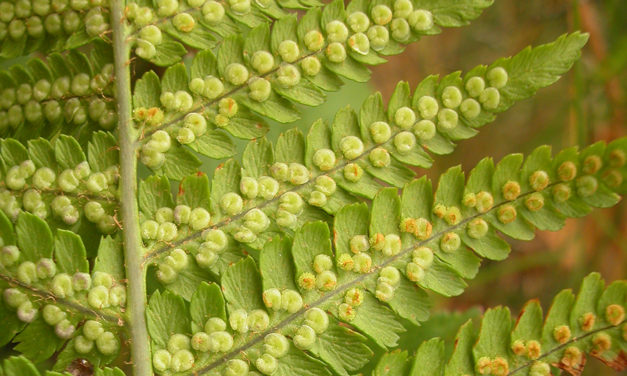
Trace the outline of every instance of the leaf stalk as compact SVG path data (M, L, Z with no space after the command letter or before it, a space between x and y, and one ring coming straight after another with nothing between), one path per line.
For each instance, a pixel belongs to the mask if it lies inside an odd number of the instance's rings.
M133 127L131 86L129 61L130 53L130 48L127 37L129 32L124 13L125 5L125 0L112 0L111 5L111 20L113 31L113 46L115 69L115 86L118 109L118 140L120 148L120 177L121 209L122 219L124 227L123 236L125 267L127 279L127 320L131 336L131 355L133 366L133 375L138 376L149 376L153 375L150 348L150 342L147 330L145 311L146 303L146 283L145 279L146 271L142 264L143 250L140 234L138 205L137 200L137 160L135 144L137 133Z

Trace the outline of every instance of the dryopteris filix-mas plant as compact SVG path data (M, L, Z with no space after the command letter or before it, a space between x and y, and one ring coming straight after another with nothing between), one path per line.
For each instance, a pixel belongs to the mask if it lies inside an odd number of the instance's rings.
M482 159L466 177L459 166L447 170L436 185L410 167L430 168L434 156L451 153L459 141L472 137L500 113L559 79L577 59L588 35L576 32L464 73L425 77L414 90L401 81L386 105L380 94L371 95L358 110L340 109L331 124L321 120L312 123L305 137L297 128L283 132L274 145L265 138L268 119L288 124L300 118L295 104L317 106L325 102L325 92L337 91L344 80L368 81L368 65L383 64L386 56L402 53L404 46L449 27L465 26L493 2L489 0L382 0L321 3L315 0L136 0L0 0L0 57L11 58L38 53L42 56L0 71L0 186L0 319L0 344L9 344L13 355L3 361L0 376L59 375L95 367L96 375L117 376L126 374L117 365L133 375L347 375L361 372L372 359L373 349L395 350L406 321L415 326L429 319L431 293L457 297L477 273L482 259L504 260L511 250L504 237L530 241L537 230L559 230L567 217L583 217L593 209L614 206L627 189L627 138L552 153L550 146L537 147L528 157L511 153L495 164L491 158ZM507 308L487 310L478 331L469 323L460 328L454 353L446 355L441 340L426 341L415 355L397 350L381 357L372 372L377 375L550 375L552 365L578 375L589 353L618 370L626 368L627 326L625 319L627 286L623 280L605 287L599 275L590 274L576 299L570 291L559 293L543 324L539 303L529 303L514 326ZM198 156L225 160L208 179ZM251 141L236 160L233 137ZM139 61L155 68L137 77L132 74ZM140 179L140 163L151 170L152 175Z

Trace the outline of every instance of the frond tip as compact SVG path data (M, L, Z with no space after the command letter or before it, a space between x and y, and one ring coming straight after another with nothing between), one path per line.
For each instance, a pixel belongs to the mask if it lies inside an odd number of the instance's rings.
M598 273L592 273L585 278L576 297L571 290L564 290L555 297L549 311L543 321L542 308L537 300L528 301L516 320L512 320L509 309L501 307L490 309L484 314L478 331L470 320L459 329L452 354L445 354L443 340L436 338L424 342L419 348L412 361L405 352L384 355L376 367L381 369L394 363L399 370L394 376L440 376L473 375L512 376L516 375L547 376L554 374L556 368L564 371L571 375L580 375L586 363L586 353L618 371L627 369L627 321L625 317L627 290L627 281L616 281L606 287Z

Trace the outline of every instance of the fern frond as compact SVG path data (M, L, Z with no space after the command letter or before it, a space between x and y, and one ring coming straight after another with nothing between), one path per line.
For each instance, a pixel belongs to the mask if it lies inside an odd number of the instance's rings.
M172 338L192 338L194 368L189 370L166 367L158 370L164 375L202 373L241 366L240 357L249 361L265 374L267 364L274 363L276 372L298 372L290 367L316 367L315 374L330 374L326 367L341 374L357 370L362 365L350 361L352 349L339 348L329 352L330 341L342 343L342 339L325 337L326 328L334 328L332 334L352 338L366 352L360 332L383 348L395 347L403 329L398 317L419 323L428 317L429 299L424 289L446 296L460 295L467 284L463 280L475 277L482 257L501 261L509 254L509 245L496 234L496 229L515 238L533 237L534 229L558 229L566 216L578 215L593 206L603 207L615 204L620 198L613 192L625 190L627 139L620 139L608 145L597 143L579 153L569 148L552 158L549 147L539 147L522 164L522 155L516 154L506 157L495 167L490 159L483 159L470 174L466 184L459 166L449 170L442 176L434 195L431 183L424 177L406 185L400 198L395 187L383 189L375 196L370 208L363 203L349 205L336 212L332 234L325 222L310 222L295 232L293 240L276 238L265 244L256 261L250 256L228 266L220 275L220 286L195 280L184 270L196 260L188 257L165 260L162 265L181 271L185 281L165 286L173 292L153 293L148 306L148 320L156 362L161 362ZM210 324L207 320L215 317L230 324L231 332L226 326ZM271 333L279 333L293 340L276 342ZM516 183L520 187L514 196L508 195ZM190 245L188 252L198 255L200 251ZM338 326L340 322L350 325L350 330ZM191 300L189 309L182 298ZM285 351L273 352L278 345ZM577 206L581 211L568 211Z
M75 50L65 54L54 53L47 56L46 62L36 58L30 59L25 65L16 65L5 71L0 71L0 134L23 141L39 137L51 138L61 133L74 135L84 145L92 133L102 129L113 129L117 118L112 87L113 77L113 67L110 46L97 43L87 54Z
M236 137L248 139L260 137L267 132L267 126L259 115L285 123L297 120L299 115L293 103L317 106L325 101L324 91L336 91L341 84L340 76L354 81L368 81L370 73L365 66L385 62L381 56L401 53L403 44L416 40L420 35L439 33L439 26L459 26L479 15L480 11L493 2L471 0L440 8L431 3L421 4L425 9L404 11L402 18L380 20L377 15L378 6L391 11L387 5L358 1L351 2L345 11L343 1L335 1L321 9L314 8L299 20L295 15L279 19L273 25L263 24L251 30L245 39L241 36L226 38L218 48L217 57L209 50L198 53L192 63L190 76L182 64L169 67L161 79L153 72L146 73L137 83L134 93L135 118L145 136L141 161L156 170L164 164L163 154L171 147L155 148L149 141L158 137L172 139L172 163L183 160L190 166L196 164L188 150L179 148L178 144L189 145L192 149L212 158L221 158L231 156L234 148L221 132L225 131ZM403 25L405 32L402 38L389 30L396 22ZM422 17L413 21L419 28L412 31L407 21L416 11Z
M625 317L627 286L626 281L616 281L607 286L597 273L592 273L584 279L578 295L574 295L571 290L564 290L555 297L549 311L543 321L542 308L537 300L528 301L516 320L512 320L509 309L501 307L490 309L484 314L479 330L469 321L460 327L452 354L445 354L443 341L436 337L423 343L412 360L403 352L388 353L380 360L373 374L394 376L481 375L506 376L513 375L549 376L557 368L571 375L580 375L586 363L586 354L597 358L617 371L623 371L627 366L625 350L627 346L627 321ZM382 372L392 368L394 372Z
M218 168L213 177L211 193L207 177L188 177L181 182L183 197L195 195L211 216L211 221L200 229L182 226L173 238L145 237L147 246L153 250L147 257L151 258L188 242L197 241L203 231L211 228L233 234L236 240L256 249L261 249L265 242L281 232L290 233L311 220L327 220L345 205L358 201L360 196L370 199L386 184L401 188L416 175L406 165L430 168L432 160L425 148L436 154L452 153L456 140L473 136L478 128L495 118L495 113L506 110L514 101L528 97L538 88L557 79L557 72L563 72L575 58L586 37L580 34L572 34L555 42L495 63L489 68L481 66L474 69L462 80L459 73L454 73L438 81L436 76L431 76L418 85L412 100L407 83L399 84L385 110L380 94L373 95L364 102L358 115L348 107L339 111L331 127L321 121L313 123L306 140L298 130L290 130L280 137L274 151L271 144L264 139L251 142L243 153L242 165L231 159ZM494 110L482 109L478 115L471 119L462 114L453 128L443 126L437 119L416 121L408 126L398 114L408 110L419 119L423 112L419 104L426 99L440 98L447 88L457 88L469 99L465 85L475 77L481 77L499 66L505 66L516 82L503 94L502 103ZM152 177L150 181L140 185L140 196L156 197L159 201L149 203L140 201L140 208L145 216L142 220L154 220L156 211L161 208L172 211L176 208L168 184L162 178ZM535 51L546 54L547 50L561 59L556 70L544 64L534 64L536 74L527 73L526 63ZM267 227L251 234L246 225L247 218L262 210L270 221ZM180 159L167 159L161 171L166 175L180 174L186 170ZM295 209L285 209L288 199L299 206ZM438 100L436 106L449 110ZM351 151L350 142L357 144ZM202 188L193 188L197 184L202 184Z
M0 4L0 58L14 58L20 56L26 56L34 52L48 52L74 49L96 40L110 41L111 29L108 18L108 0L91 0L87 1L61 2L38 2L4 1Z
M84 152L77 140L69 136L61 135L51 144L48 140L41 138L28 141L28 149L14 139L0 139L0 159L4 176L0 181L0 207L11 221L16 221L21 212L29 212L46 221L54 228L63 228L85 234L96 229L103 234L111 234L118 230L119 224L115 217L119 209L117 184L119 176L117 142L111 134L100 131L93 134ZM93 239L91 244L97 243L97 239Z
M80 236L70 231L59 229L54 234L44 221L29 213L20 213L14 227L5 215L0 213L0 236L3 246L0 250L0 287L4 291L0 304L0 319L3 324L3 331L0 337L0 344L15 343L15 349L36 363L48 359L57 351L55 369L62 370L76 358L86 358L96 365L105 365L114 360L120 351L123 332L126 292L119 241L107 237L100 241L94 267L90 272L86 249Z
M317 1L276 1L272 0L256 1L230 1L226 2L208 1L162 1L157 2L153 10L152 5L135 2L127 5L126 14L133 30L131 37L135 39L135 54L139 57L159 66L167 66L177 63L190 50L213 50L228 37L247 33L251 29L263 24L268 24L288 15L290 9L308 9L321 7L324 3ZM146 16L150 11L150 17Z

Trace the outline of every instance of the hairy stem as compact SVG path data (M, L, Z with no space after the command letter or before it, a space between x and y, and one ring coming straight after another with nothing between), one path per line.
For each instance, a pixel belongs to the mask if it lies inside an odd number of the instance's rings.
M120 148L120 173L121 209L123 225L124 256L127 281L127 292L128 300L127 311L131 340L131 354L133 365L133 375L138 376L152 376L150 346L145 317L146 295L145 270L142 264L143 248L141 242L138 218L139 214L137 200L137 159L134 144L137 134L133 127L131 112L131 88L129 62L130 49L127 39L128 31L124 16L125 0L112 0L111 5L111 21L113 29L113 43L115 66L115 80L118 110L118 140Z

